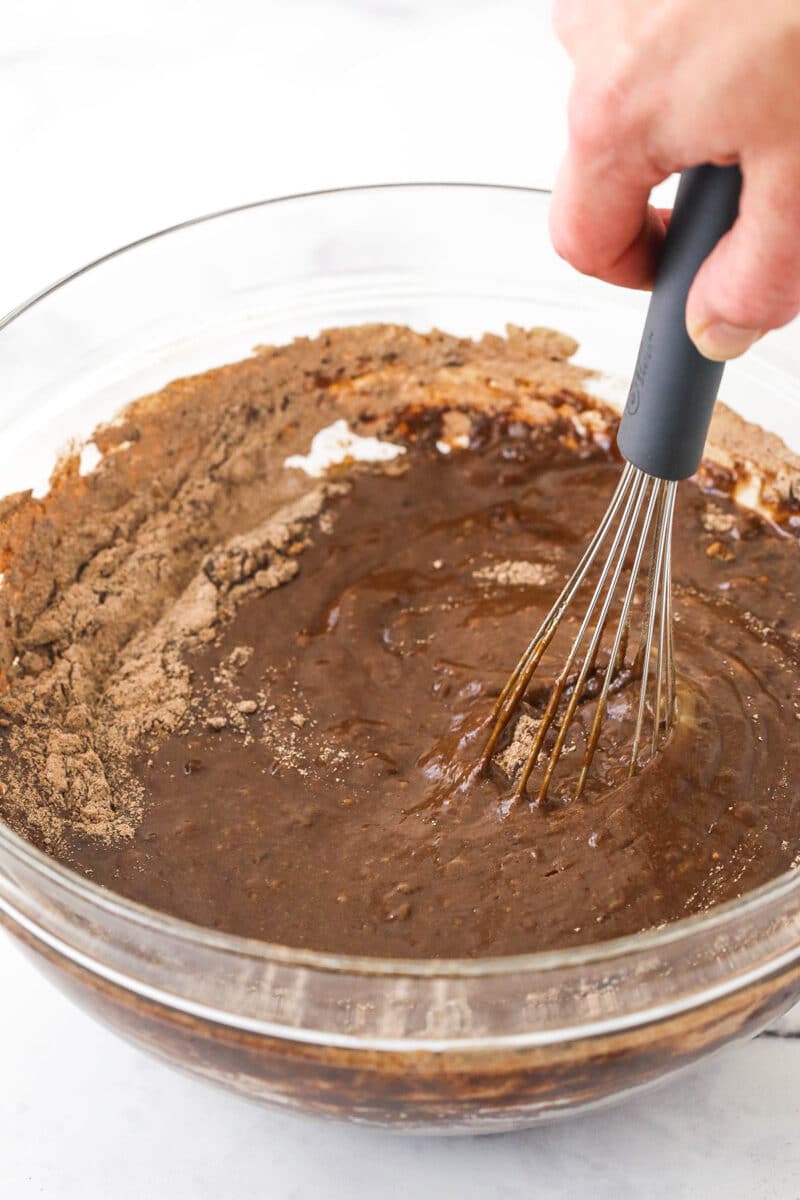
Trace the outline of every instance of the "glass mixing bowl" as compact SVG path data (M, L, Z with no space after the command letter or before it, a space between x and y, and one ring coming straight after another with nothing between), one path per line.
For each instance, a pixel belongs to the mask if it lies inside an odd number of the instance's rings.
M652 932L570 951L480 960L431 961L385 960L318 954L225 935L179 921L118 897L67 870L0 825L0 917L55 983L115 1029L163 1058L240 1092L275 1105L398 1129L479 1132L524 1126L629 1094L770 1023L800 995L800 873L788 873L741 899ZM85 436L126 401L181 375L242 357L257 343L278 342L332 325L383 320L474 335L512 323L557 326L581 340L580 361L603 370L605 394L634 364L646 298L579 277L553 254L546 232L547 194L523 189L452 185L408 185L344 190L255 204L176 227L110 255L49 289L10 315L0 327L0 456L4 492L44 484L55 454L68 438ZM769 341L726 371L725 398L760 423L791 437L800 423L790 337Z

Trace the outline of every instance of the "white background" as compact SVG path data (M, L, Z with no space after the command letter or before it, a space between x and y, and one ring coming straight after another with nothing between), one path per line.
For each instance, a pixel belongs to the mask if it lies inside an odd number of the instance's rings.
M4 311L56 277L119 244L188 216L267 196L345 184L426 179L551 185L562 145L569 70L549 30L549 4L543 0L120 0L4 0L0 25L0 143L3 169L0 196L0 311ZM295 1198L451 1197L508 1200L518 1197L795 1198L800 1196L800 1042L790 1035L798 1020L783 1022L783 1033L737 1047L672 1085L616 1110L520 1135L472 1140L408 1140L269 1113L168 1070L99 1028L46 985L5 936L0 939L0 1197L42 1196L68 1200Z

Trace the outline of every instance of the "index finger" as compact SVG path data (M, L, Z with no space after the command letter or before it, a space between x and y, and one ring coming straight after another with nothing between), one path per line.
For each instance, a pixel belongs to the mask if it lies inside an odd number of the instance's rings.
M667 221L662 211L648 203L653 179L635 173L619 161L597 159L593 162L570 147L559 172L550 207L550 232L554 247L561 256L582 272L625 287L646 288L651 287L665 234Z

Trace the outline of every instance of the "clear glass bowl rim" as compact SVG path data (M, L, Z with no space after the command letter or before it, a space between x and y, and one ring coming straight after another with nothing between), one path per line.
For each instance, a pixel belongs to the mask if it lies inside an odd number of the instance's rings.
M270 962L345 974L452 978L501 975L511 972L544 972L582 966L649 951L657 951L701 934L715 934L795 894L800 902L800 872L791 869L737 899L716 905L706 912L694 914L655 929L566 950L472 959L443 959L383 958L318 952L225 933L184 921L123 897L82 877L31 844L0 821L0 849L65 893L72 894L115 917L129 921L139 927L201 947ZM242 212L309 199L371 191L484 190L549 197L550 189L518 185L449 181L418 181L390 183L376 183L307 191L240 204L182 221L127 243L75 269L25 300L0 319L0 332L47 297L79 277L117 257L149 243L197 225L221 220Z

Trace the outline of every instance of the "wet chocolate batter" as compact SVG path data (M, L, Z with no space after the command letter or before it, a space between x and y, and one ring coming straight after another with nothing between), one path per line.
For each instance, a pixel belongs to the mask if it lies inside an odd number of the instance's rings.
M58 851L71 865L126 896L199 924L285 944L356 954L423 957L500 955L590 942L655 926L737 895L788 868L800 851L800 729L797 680L800 559L795 540L690 483L680 489L674 544L680 720L666 748L630 782L621 767L636 689L616 695L586 796L572 802L566 780L543 805L510 803L509 775L498 766L482 779L473 773L493 699L604 511L620 469L596 448L581 459L543 429L486 420L473 428L471 446L442 455L424 428L410 441L404 469L390 475L365 467L351 471L352 488L327 506L288 586L246 599L214 643L190 656L197 702L183 733L170 735L134 765L147 799L134 838L111 846L71 835Z

